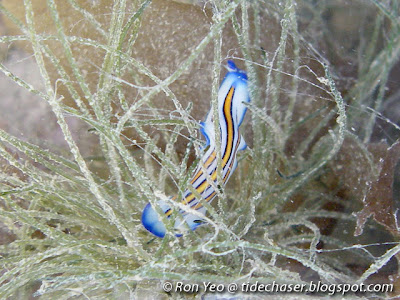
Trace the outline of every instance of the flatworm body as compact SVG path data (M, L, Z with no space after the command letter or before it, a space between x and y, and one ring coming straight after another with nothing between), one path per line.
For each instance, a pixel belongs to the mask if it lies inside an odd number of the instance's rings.
M246 107L244 103L250 102L247 84L247 77L244 71L240 70L232 61L228 61L228 71L219 89L218 96L218 104L220 135L221 139L220 144L220 148L222 163L222 174L223 183L226 184L233 172L237 166L237 159L236 155L238 151L244 150L247 146L243 138L239 132L239 128L246 112ZM197 199L189 189L185 191L183 195L182 204L186 205L204 215L207 209L202 205L203 201L211 202L217 194L214 187L208 182L200 164L199 164L190 183L193 187L201 196L203 200ZM205 148L209 146L202 159L204 168L211 179L217 184L217 151L215 137L215 126L211 110L207 116L205 121L201 123L200 129L206 140ZM158 215L149 202L144 209L142 216L142 224L148 231L161 238L165 236L166 232L166 228L163 222L159 220ZM199 216L180 210L180 215L176 219L174 227L177 236L181 236L181 234L188 226L191 230L195 230L199 226L204 223ZM169 204L162 200L157 203L168 219L173 212ZM171 200L177 200L175 195Z

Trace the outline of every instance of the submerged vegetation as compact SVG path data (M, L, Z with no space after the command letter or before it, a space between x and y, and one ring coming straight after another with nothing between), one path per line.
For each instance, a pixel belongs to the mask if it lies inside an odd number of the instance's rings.
M157 298L168 297L159 284L165 280L193 283L212 282L218 284L253 282L394 283L394 292L376 294L382 298L398 294L399 229L397 220L398 160L400 156L399 131L400 109L399 102L400 9L397 1L255 1L162 1L4 0L0 3L1 19L7 31L0 39L8 52L19 51L33 59L42 84L33 83L13 71L14 64L5 58L0 65L2 77L49 105L66 143L61 147L51 147L51 137L45 142L0 129L0 228L2 237L0 248L0 298L27 298L33 294L46 299L95 298ZM163 239L153 238L141 225L140 216L145 205L185 191L201 155L200 148L204 143L199 133L199 122L210 108L215 114L218 88L226 59L232 59L248 73L251 98L242 131L249 147L239 155L239 165L228 185L218 190L218 198L207 209L207 224L178 238L172 233L173 220L165 220L169 232ZM79 123L91 140L89 146L79 139L71 126L71 119ZM188 297L201 297L203 290ZM171 293L173 298L183 294Z

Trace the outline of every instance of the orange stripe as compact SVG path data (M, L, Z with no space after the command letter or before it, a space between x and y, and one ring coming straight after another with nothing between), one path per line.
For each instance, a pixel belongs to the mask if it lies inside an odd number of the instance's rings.
M223 160L223 166L224 168L229 158L230 154L232 150L233 136L233 128L231 112L231 104L234 91L234 87L231 87L231 88L225 100L224 108L224 112L225 118L227 122L227 134L228 138L227 143L227 147Z
M201 194L206 188L210 185L206 179L201 185L196 188L197 192ZM187 204L196 197L195 196L192 192L189 196L182 200L182 204L186 205ZM211 180L214 181L215 181L217 176L216 171L214 171L211 175Z
M172 209L171 209L167 210L167 212L165 214L168 218L172 213L173 212ZM172 201L176 200L177 196L175 196L171 199Z
M225 184L226 182L226 181L232 169L233 164L235 160L236 159L232 159L231 163L225 176L223 179L224 181ZM241 138L240 133L239 135L236 148L235 151L236 153L237 151L238 145L240 144Z
M213 151L205 163L204 162L204 167L207 169L212 162L215 158L216 157L216 153L217 152ZM191 184L193 184L203 173L201 169L200 169L198 173L196 175L191 181Z
M215 191L209 195L206 199L203 199L207 202L210 201L211 198L215 196L216 192ZM199 202L199 203L194 206L193 209L197 210L198 209L202 207L203 206L202 203Z

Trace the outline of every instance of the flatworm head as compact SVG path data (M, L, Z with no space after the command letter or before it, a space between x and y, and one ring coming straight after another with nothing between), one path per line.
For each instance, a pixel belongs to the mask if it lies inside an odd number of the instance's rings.
M246 73L238 68L236 66L233 61L228 61L228 70L231 70L226 75L220 87L218 95L219 111L221 116L223 111L222 106L224 105L226 96L229 92L232 87L234 88L234 94L232 106L232 115L236 122L238 128L242 122L247 109L245 103L251 102L250 101L248 90L247 77Z

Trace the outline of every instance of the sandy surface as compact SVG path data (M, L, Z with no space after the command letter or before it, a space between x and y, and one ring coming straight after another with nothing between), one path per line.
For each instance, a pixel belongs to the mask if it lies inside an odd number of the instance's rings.
M0 128L13 135L26 141L31 142L45 148L49 148L55 150L68 150L68 147L63 137L61 130L58 125L56 118L47 102L35 95L22 88L4 75L0 73ZM33 56L28 55L21 50L15 48L8 51L4 64L13 73L32 85L37 89L43 91L43 87L40 74ZM96 140L94 136L88 132L88 126L75 118L66 116L70 129L78 144L80 145L84 155L89 155Z

